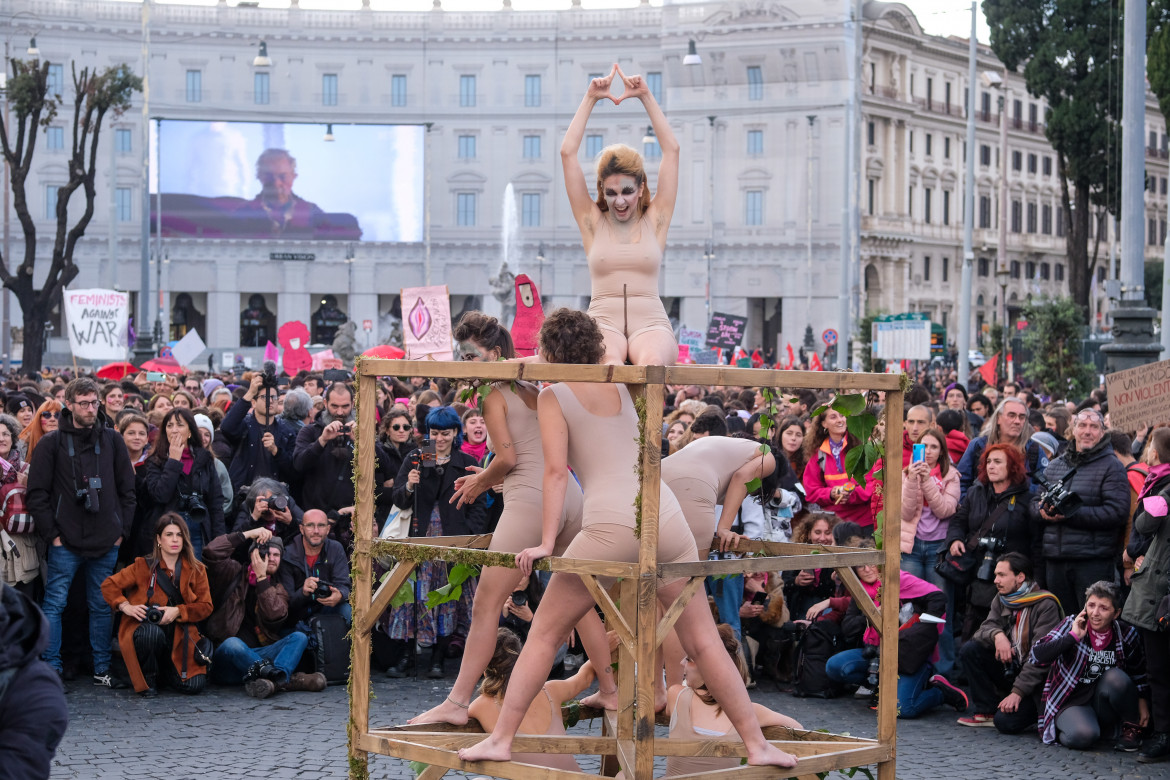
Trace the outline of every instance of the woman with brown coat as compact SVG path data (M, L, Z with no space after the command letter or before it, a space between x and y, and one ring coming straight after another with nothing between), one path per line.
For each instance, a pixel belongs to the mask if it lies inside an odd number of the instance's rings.
M213 608L205 567L195 558L186 524L178 513L168 512L160 517L156 525L154 550L149 558L139 557L129 566L108 577L102 584L102 595L108 604L123 615L118 633L119 644L135 690L143 696L156 697L159 674L163 683L185 693L194 694L202 692L206 684L207 668L196 659L196 644L200 637L195 624L209 617ZM167 590L174 592L176 597L168 596Z

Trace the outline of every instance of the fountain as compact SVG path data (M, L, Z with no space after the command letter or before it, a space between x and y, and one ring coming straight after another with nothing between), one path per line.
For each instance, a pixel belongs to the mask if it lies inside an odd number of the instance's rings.
M501 230L501 262L496 275L488 279L492 294L484 299L485 313L498 317L502 323L509 327L515 314L514 270L517 266L519 223L515 194L513 184L509 182L504 190Z

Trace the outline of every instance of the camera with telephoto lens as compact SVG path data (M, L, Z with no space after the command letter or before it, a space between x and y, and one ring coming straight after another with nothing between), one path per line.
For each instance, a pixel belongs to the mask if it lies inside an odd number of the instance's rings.
M285 511L288 507L288 497L281 495L273 495L267 499L268 508L271 510L281 512Z
M525 606L528 602L527 592L522 590L516 590L511 595L511 599L514 606L519 607Z
M102 480L98 477L85 477L83 487L76 489L75 498L79 504L82 504L86 510L91 513L98 513L100 510L100 499L99 492L102 487Z
M1040 508L1050 515L1070 516L1083 506L1083 500L1075 493L1070 490L1069 485L1078 468L1074 467L1056 482L1048 482L1042 477L1037 477L1043 488L1038 500Z
M983 581L990 581L994 579L996 561L1006 546L1004 539L996 536L989 536L978 539L978 545L983 551L983 557L976 573L976 579Z
M311 598L315 600L319 600L327 598L331 595L332 590L331 585L319 579L315 589L311 595Z
M148 605L145 616L146 622L153 624L159 624L164 616L164 612L163 609L154 605Z
M252 551L257 551L262 559L267 559L271 546L269 542L261 542L257 541L252 544L249 549L249 558L250 558Z
M185 512L189 514L206 514L208 510L201 495L192 493L193 494L180 494L179 506L180 512Z

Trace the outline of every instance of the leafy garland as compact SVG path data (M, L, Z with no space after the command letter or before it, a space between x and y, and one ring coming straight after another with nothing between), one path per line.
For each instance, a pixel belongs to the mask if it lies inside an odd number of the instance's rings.
M850 448L845 456L844 464L847 476L864 487L871 472L879 461L883 461L883 468L873 471L872 476L880 490L884 476L884 465L885 447L878 428L878 419L872 412L867 394L863 393L836 395L830 403L820 405L811 412L812 417L820 416L832 408L846 419L848 433L858 441L858 445ZM883 546L884 507L875 517L875 545L880 550Z
M640 539L642 526L642 517L643 501L642 488L644 475L643 462L646 444L647 411L645 393L637 395L633 400L638 419L637 436L635 440L637 445L637 456L634 469L638 487L638 491L633 501L634 515L634 536Z
M775 402L775 392L770 388L761 388L761 392L766 402L766 409L760 412L760 438L765 440L760 446L759 450L764 457L772 452L772 448L766 441L770 439L771 431L776 425L777 408ZM745 484L747 491L751 494L761 490L763 473L761 475L752 479ZM763 462L761 458L761 473L763 468Z

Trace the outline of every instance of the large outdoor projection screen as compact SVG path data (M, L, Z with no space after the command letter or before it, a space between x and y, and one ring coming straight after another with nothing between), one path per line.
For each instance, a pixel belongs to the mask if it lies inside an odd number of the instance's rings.
M333 141L324 141L325 125L178 120L159 120L152 145L152 162L158 177L152 181L152 192L161 191L162 236L211 239L328 240L379 242L421 242L423 237L423 127L399 125L332 125ZM156 230L160 198L151 197L151 232Z

